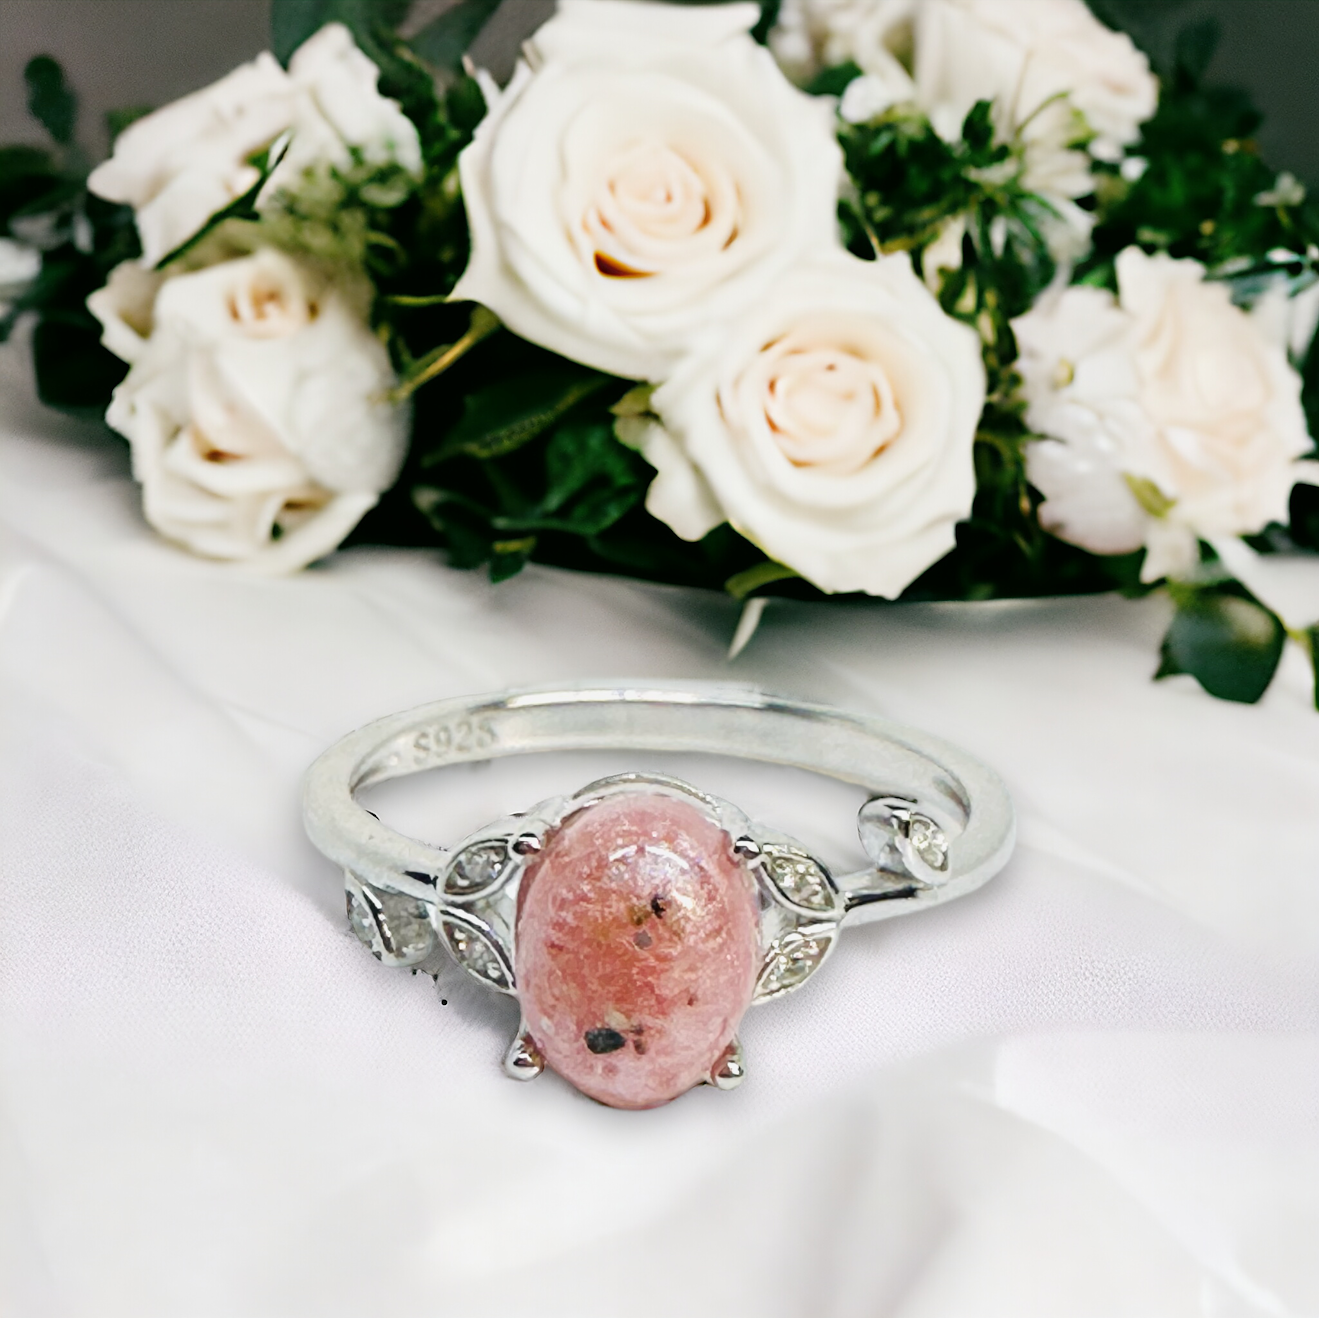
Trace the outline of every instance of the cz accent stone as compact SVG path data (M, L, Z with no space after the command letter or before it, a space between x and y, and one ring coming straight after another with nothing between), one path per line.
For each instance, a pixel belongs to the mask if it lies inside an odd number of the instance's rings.
M786 992L799 986L818 968L829 948L832 935L825 933L807 933L793 929L771 943L756 990L756 1000L762 1000Z
M510 859L507 846L502 840L474 843L465 849L455 858L445 878L445 892L461 896L487 889L497 882L509 865Z
M834 904L834 895L828 879L821 867L806 854L789 848L767 846L763 850L765 868L772 882L791 903L806 909L823 912L832 911Z
M948 862L948 841L945 833L935 822L926 816L913 813L910 820L908 838L910 845L922 861L932 869L941 872L946 870Z
M498 988L505 989L511 987L501 959L482 935L461 925L447 921L443 925L447 943L454 957L463 968L480 979Z
M350 890L346 890L346 904L350 926L358 938L378 958L412 962L423 959L433 947L434 933L424 906L415 899L405 895L372 888L368 898Z

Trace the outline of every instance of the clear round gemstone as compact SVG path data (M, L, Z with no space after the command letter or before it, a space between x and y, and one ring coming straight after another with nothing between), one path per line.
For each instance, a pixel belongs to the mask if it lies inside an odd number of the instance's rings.
M756 991L756 998L761 999L785 992L800 985L818 967L829 947L830 937L817 934L808 934L793 929L775 940L770 946Z
M500 958L484 937L464 926L449 922L444 922L445 935L451 952L460 965L475 976L499 988L509 988L508 978Z
M506 843L498 840L472 844L457 855L446 876L445 887L447 892L462 895L482 890L496 883L507 869L510 859Z
M804 908L820 911L831 910L834 903L833 894L825 873L817 863L803 853L783 848L768 848L764 850L765 865L771 880L789 901Z

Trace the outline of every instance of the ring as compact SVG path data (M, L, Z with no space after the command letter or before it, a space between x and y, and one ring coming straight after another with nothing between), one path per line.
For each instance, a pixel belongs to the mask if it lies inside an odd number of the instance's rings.
M934 906L978 888L1004 865L1013 847L1012 804L999 778L972 757L937 738L867 715L777 697L743 687L696 685L659 689L617 686L517 691L445 700L376 721L342 739L313 764L305 781L304 818L312 842L344 870L350 927L382 963L427 968L441 948L482 985L518 998L523 1022L503 1064L509 1076L530 1079L549 1066L585 1094L612 1107L645 1108L667 1102L700 1082L732 1089L746 1073L736 1032L745 1009L801 987L832 953L844 927ZM414 772L514 755L567 750L615 750L709 753L795 767L863 787L870 796L858 813L858 833L871 867L837 876L795 839L748 819L737 807L674 778L642 773L614 775L485 826L447 850L412 839L386 826L354 798L359 788Z

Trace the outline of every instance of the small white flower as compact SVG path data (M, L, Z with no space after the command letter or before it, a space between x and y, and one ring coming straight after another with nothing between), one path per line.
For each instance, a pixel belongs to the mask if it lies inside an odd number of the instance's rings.
M131 441L134 474L143 487L145 517L161 534L202 556L243 561L266 571L293 571L333 550L396 477L406 446L408 413L383 401L395 379L386 353L363 319L361 298L323 283L292 259L271 249L165 280L133 263L121 265L88 305L104 326L103 342L133 366L114 396L106 420Z
M355 149L369 165L395 162L412 173L420 173L422 161L417 130L396 104L376 91L379 69L359 50L345 26L334 22L322 28L297 49L286 72L268 52L209 86L136 121L117 138L112 156L91 173L87 187L97 195L134 206L145 264L152 266L198 231L212 215L248 191L261 176L249 158L269 148L283 133L290 133L288 150L263 189L258 205L267 201L280 189L293 186L307 168L349 165Z
M918 0L784 0L768 42L782 68L795 81L805 86L823 69L853 63L874 80L894 93L892 103L911 98L913 88L908 71Z
M843 122L855 124L866 123L902 101L909 98L910 87L895 79L889 79L871 74L864 74L848 83L839 101L838 113Z
M743 319L690 355L651 399L661 421L625 426L625 434L659 471L646 500L648 510L686 539L697 539L725 519L766 553L826 591L862 591L891 598L954 546L954 524L968 514L975 489L972 448L985 387L978 341L970 330L945 316L902 255L867 263L842 252L824 252L795 268Z
M1029 447L1027 472L1044 496L1040 522L1060 537L1097 553L1120 553L1146 546L1143 580L1187 574L1198 562L1198 539L1254 533L1274 520L1286 521L1289 491L1309 468L1298 460L1311 446L1300 401L1300 382L1271 319L1252 317L1232 305L1226 285L1206 282L1199 263L1149 256L1131 247L1117 258L1119 294L1078 286L1048 297L1014 323L1031 429L1050 438Z
M768 290L786 267L805 253L838 245L835 205L842 170L830 102L798 93L748 34L760 11L747 4L693 8L612 0L566 0L532 40L533 64L522 63L461 157L463 192L472 232L472 259L453 296L482 302L525 338L599 369L634 378L663 380L697 330L737 314Z

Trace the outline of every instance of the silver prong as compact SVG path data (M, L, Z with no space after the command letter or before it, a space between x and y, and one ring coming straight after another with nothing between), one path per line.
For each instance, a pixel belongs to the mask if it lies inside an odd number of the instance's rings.
M730 1090L740 1085L745 1078L745 1065L743 1052L740 1043L735 1037L723 1051L711 1070L708 1082L721 1090Z
M744 861L751 862L759 858L761 854L761 848L754 838L744 835L737 838L733 844L734 854Z
M511 842L511 849L520 856L526 856L538 853L543 848L543 840L535 833L528 832L519 835Z
M522 1081L535 1079L545 1069L545 1060L524 1026L519 1032L505 1055L503 1062L503 1069L510 1078Z

